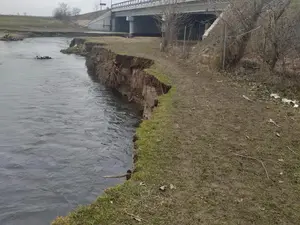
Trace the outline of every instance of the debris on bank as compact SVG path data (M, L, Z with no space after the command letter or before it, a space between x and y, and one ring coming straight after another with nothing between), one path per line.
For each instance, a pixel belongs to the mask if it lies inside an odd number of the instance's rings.
M20 41L24 40L24 37L23 36L13 35L9 33L5 34L2 38L0 38L1 41Z
M285 98L283 98L281 99L282 103L290 105L294 107L295 108L299 108L299 101L297 100L293 100ZM279 94L275 93L272 93L270 96L270 97L275 99L279 99L281 98Z

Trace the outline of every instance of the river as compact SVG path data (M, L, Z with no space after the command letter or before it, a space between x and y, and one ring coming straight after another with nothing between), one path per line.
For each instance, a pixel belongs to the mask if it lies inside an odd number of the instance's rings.
M103 175L117 175L122 174L132 166L132 138L138 119L137 113L134 106L113 95L111 91L98 83L91 80L86 71L84 58L78 56L61 54L59 50L66 47L68 39L64 38L37 38L25 40L21 42L0 43L0 225L48 225L56 216L65 215L80 204L89 204L106 188L120 183L123 179L104 179ZM34 60L35 55L50 55L53 60Z

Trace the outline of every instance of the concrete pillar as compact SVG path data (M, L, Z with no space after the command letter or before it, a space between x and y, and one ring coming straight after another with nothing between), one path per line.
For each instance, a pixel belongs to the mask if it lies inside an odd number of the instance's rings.
M117 18L113 17L111 19L111 32L117 32L116 27L116 19Z
M131 37L135 34L133 33L136 33L136 26L134 22L134 18L133 16L129 16L127 17L126 18L126 19L129 23L129 37Z

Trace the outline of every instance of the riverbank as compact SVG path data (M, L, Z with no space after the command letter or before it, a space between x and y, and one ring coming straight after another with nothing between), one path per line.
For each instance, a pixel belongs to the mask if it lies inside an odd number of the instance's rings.
M190 65L181 65L159 51L159 40L151 38L140 38L128 39L116 38L90 38L88 42L105 43L105 47L116 53L147 58L153 60L157 71L173 86L167 94L160 97L158 106L154 111L150 120L145 120L138 129L136 145L138 158L136 165L136 170L131 179L123 184L108 190L91 205L80 207L66 217L58 217L52 225L95 224L185 224L189 225L198 224L297 224L300 218L300 202L299 169L300 152L298 139L300 132L300 115L298 110L271 98L258 96L252 86L240 83L220 74L210 72L204 67L197 70Z
M71 22L66 22L60 21L50 17L23 16L7 15L0 15L0 37L2 37L6 34L10 34L12 37L25 39L23 38L42 37L63 37L92 36L96 37L103 36L125 36L125 33L101 32L88 30L87 28L80 26L75 23Z
M23 30L19 29L21 30L6 30L0 31L0 39L3 41L11 41L9 40L5 40L5 38L4 38L7 34L14 38L18 39L23 40L27 38L46 37L78 37L76 36L85 37L97 37L114 36L118 36L122 37L127 35L124 33L102 32L97 32L82 30L68 30L64 29L60 30L43 30L39 29L27 30Z

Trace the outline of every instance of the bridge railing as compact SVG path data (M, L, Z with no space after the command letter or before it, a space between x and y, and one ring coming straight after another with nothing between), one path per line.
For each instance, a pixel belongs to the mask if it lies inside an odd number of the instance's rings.
M187 2L200 2L206 4L210 4L219 3L228 2L228 0L128 0L118 3L112 4L112 9L117 9L122 8L126 9L127 8L134 8L134 6L140 6L144 5L148 7L152 5L155 6L173 4L175 4Z

